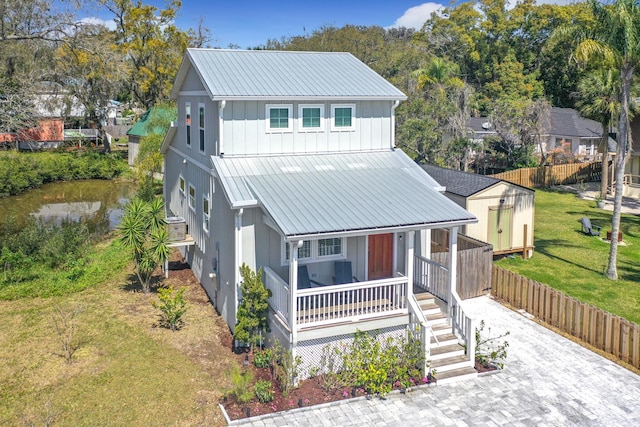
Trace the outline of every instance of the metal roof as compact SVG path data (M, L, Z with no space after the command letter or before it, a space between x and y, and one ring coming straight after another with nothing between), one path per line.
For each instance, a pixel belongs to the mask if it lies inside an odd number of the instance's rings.
M195 69L212 99L347 99L351 100L364 99L376 99L405 100L406 96L374 71L349 53L243 50L203 49L188 49L176 79L176 83L185 77L190 63ZM173 88L181 86L177 84Z
M429 174L432 178L445 187L447 192L464 197L468 197L504 181L509 185L520 187L533 192L533 190L493 177L438 167L433 165L427 165L425 164L420 167Z
M337 234L380 229L415 228L427 228L445 224L464 224L476 221L475 217L437 191L438 184L400 150L379 152L301 155L297 156L224 158L212 157L213 165L232 208L260 206L273 220L282 233L289 238L317 235Z

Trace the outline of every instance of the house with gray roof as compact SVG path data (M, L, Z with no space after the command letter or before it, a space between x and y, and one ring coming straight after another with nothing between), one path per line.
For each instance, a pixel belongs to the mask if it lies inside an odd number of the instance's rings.
M243 264L263 273L263 281L271 293L269 304L270 338L278 341L302 359L302 377L318 366L325 345L349 342L356 331L378 331L380 337L405 336L409 332L420 340L427 360L438 370L440 380L458 374L476 375L473 369L474 323L459 309L454 319L448 305L460 305L456 289L456 257L451 255L449 265L440 265L429 258L431 229L448 229L450 253L456 254L458 229L476 221L476 217L443 195L439 184L395 146L395 109L407 96L349 53L333 53L187 49L170 96L177 100L178 120L167 133L162 148L165 158L164 195L169 216L184 218L188 232L185 240L175 241L217 309L232 330L236 324L236 314L242 297L240 268ZM462 347L450 353L460 340L465 341L468 355Z
M420 165L424 170L443 187L447 197L471 213L478 218L478 222L465 225L461 230L464 235L489 243L493 246L494 254L525 253L529 256L533 254L534 236L534 190L493 177L448 169L430 165Z

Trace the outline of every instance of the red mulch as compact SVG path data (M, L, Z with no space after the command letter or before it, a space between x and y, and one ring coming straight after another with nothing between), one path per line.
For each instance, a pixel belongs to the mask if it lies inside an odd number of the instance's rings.
M499 368L493 365L483 365L476 361L475 364L475 368L478 373L481 373L495 371Z

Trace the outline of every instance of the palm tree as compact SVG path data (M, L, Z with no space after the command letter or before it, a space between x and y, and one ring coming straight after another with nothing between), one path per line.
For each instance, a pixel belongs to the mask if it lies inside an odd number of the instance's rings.
M613 68L599 68L585 75L579 82L577 87L578 91L576 95L578 99L577 105L584 116L600 122L602 127L602 138L600 143L599 150L603 155L602 162L601 196L604 200L607 194L608 184L608 142L610 126L615 123L617 117L620 113L620 95L621 88L618 70Z
M612 4L602 5L596 0L589 0L595 19L599 24L594 33L580 42L576 50L576 58L582 62L587 62L594 58L614 66L620 71L621 85L620 111L618 125L616 161L614 209L612 219L612 236L617 236L620 229L620 222L625 165L628 159L630 151L630 91L635 69L640 63L640 5L637 0L615 0ZM606 277L616 281L618 277L616 264L618 243L616 238L612 238Z

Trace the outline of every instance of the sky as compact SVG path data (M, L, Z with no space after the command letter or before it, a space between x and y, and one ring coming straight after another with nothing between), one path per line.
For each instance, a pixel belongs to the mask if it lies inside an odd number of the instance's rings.
M324 25L341 27L347 24L368 26L420 28L433 12L450 4L448 0L442 0L442 3L404 0L327 0L319 1L297 0L279 0L272 2L261 0L182 0L182 5L175 23L180 29L197 28L201 16L205 26L210 29L212 38L211 47L228 47L232 45L243 49L257 47L266 43L268 39L272 39L309 34ZM87 10L85 16L105 20L113 19L107 13ZM143 0L144 3L153 5L161 9L165 7L165 0ZM567 4L575 0L538 0L537 4L544 3ZM510 1L515 4L515 0Z
M231 44L244 48L256 47L264 44L271 39L308 34L324 25L341 27L347 24L369 26L374 25L383 27L404 26L419 29L432 12L444 6L437 3L426 3L422 1L392 0L325 0L321 1L291 0L280 0L273 2L262 0L229 0L225 1L212 0L184 0L175 24L182 29L196 28L201 16L206 27L210 29L212 37L211 47L227 47ZM106 20L111 19L108 14L88 10L85 16ZM161 0L145 0L144 2L164 9L165 2Z

